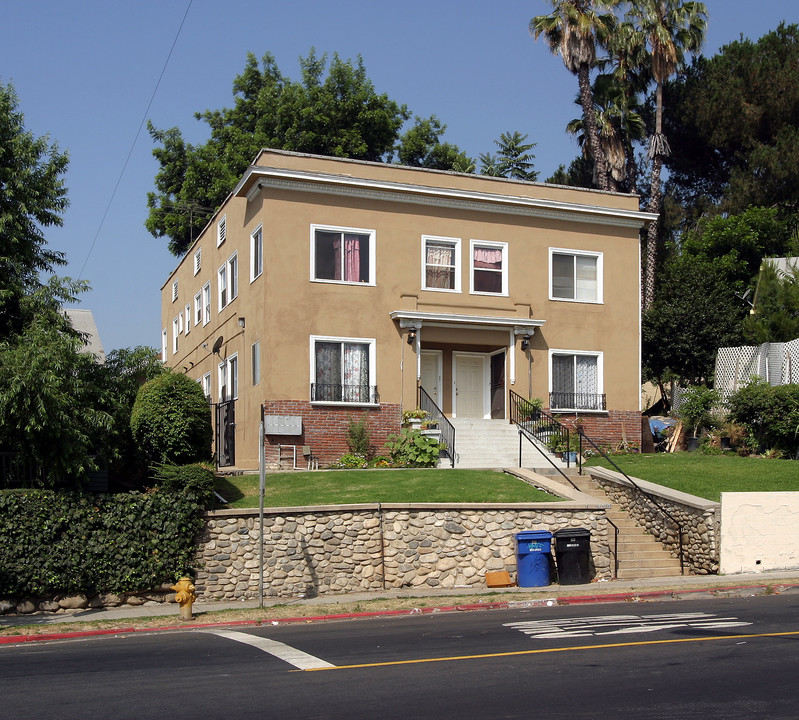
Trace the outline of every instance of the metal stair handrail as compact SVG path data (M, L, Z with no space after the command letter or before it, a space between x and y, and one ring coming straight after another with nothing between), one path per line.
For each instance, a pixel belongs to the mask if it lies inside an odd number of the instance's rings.
M453 469L456 461L455 438L455 429L449 419L445 417L443 412L437 405L423 387L419 386L419 398L418 407L422 410L426 411L431 419L438 423L441 434L441 441L446 445L446 451L450 458Z

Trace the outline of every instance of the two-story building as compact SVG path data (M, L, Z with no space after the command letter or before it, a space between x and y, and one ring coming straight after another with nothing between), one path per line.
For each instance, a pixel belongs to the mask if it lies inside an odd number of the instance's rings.
M417 406L419 385L450 418L509 418L509 390L523 397L540 397L554 413L582 416L585 430L605 441L640 441L640 228L654 217L638 210L638 197L620 194L264 149L162 287L162 351L165 362L199 381L213 404L220 404L220 463L257 468L260 420L268 417L267 462L275 463L279 445L309 446L324 466L347 451L346 434L350 421L365 417L375 447L400 428L401 412Z

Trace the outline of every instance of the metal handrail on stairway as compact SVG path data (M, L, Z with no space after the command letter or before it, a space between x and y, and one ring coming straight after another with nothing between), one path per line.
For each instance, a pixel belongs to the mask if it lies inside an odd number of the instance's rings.
M429 420L437 422L440 430L440 439L445 446L445 450L450 457L452 468L454 468L456 460L455 439L455 429L449 419L445 417L443 412L437 405L423 387L419 386L418 407L428 413Z

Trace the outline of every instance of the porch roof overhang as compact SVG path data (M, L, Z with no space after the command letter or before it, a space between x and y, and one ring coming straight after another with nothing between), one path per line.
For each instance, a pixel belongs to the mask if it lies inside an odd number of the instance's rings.
M400 310L390 312L391 319L399 322L400 327L420 329L424 326L433 327L457 327L467 329L476 329L491 330L504 329L513 331L517 335L531 335L547 321L543 320L519 318L519 317L472 315L427 312Z

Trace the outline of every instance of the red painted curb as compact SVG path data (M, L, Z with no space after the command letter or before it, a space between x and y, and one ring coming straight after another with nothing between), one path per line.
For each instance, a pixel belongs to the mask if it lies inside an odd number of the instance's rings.
M0 644L14 644L107 635L184 630L199 630L217 627L266 627L273 625L305 623L352 619L429 614L444 612L509 609L512 603L531 603L541 607L550 601L555 605L569 605L623 602L645 599L653 599L710 592L714 593L741 590L766 590L774 585L708 587L679 590L665 590L597 595L556 597L537 600L512 600L495 602L368 612L346 613L274 619L182 624L149 628L124 627L113 629L12 636L0 636ZM778 588L799 588L799 584L781 584Z

